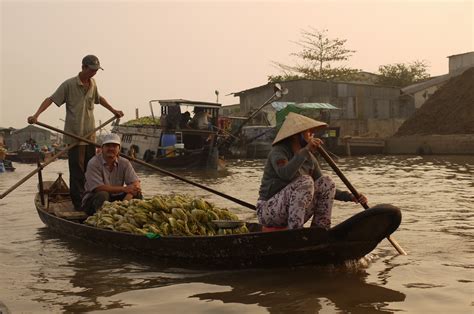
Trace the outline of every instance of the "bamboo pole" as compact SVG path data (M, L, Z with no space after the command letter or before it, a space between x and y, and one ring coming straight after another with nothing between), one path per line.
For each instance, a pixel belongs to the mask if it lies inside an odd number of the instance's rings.
M0 195L0 199L2 199L13 191L37 173L55 160L63 155L69 150L79 144L79 142L69 145L64 149L58 153L52 156L49 160L42 164L38 165L38 167L23 178L15 184L2 194ZM88 134L86 134L86 138L92 135L97 131L104 127L117 118L113 117L105 122ZM59 133L65 133L58 129L54 129Z

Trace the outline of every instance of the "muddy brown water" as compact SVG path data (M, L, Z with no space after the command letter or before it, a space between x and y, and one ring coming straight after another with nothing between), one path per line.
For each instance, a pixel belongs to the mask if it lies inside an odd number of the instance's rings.
M279 269L224 271L201 271L160 266L159 261L152 261L99 248L80 242L59 238L42 224L33 205L33 195L36 189L36 176L0 201L0 312L23 313L77 313L81 312L126 313L332 313L384 313L397 312L420 313L472 313L474 309L474 233L474 156L371 156L339 159L338 165L355 187L369 197L369 204L389 203L401 207L403 214L402 224L393 236L410 255L400 257L386 239L365 259L342 266L315 266ZM235 160L230 162L226 171L217 173L212 171L180 171L180 175L251 203L255 202L264 160ZM204 196L220 206L231 208L243 219L255 220L254 212L180 181L139 169L145 196L174 191ZM17 170L12 173L0 173L0 193L4 191L34 169L34 165L16 163ZM334 210L333 225L362 210L358 205L336 202ZM67 161L62 160L53 163L46 168L43 175L45 180L53 180L61 170L67 179ZM325 173L332 173L326 164Z

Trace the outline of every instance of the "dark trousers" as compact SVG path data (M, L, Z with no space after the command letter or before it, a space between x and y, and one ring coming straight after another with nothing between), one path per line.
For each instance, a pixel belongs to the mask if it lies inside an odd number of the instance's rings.
M84 210L88 215L92 215L99 209L100 209L105 201L113 202L114 201L120 201L124 199L126 195L126 193L122 193L115 195L113 195L105 191L100 191L95 193L89 198L88 198L84 205ZM143 199L143 197L141 193L134 197L136 199Z
M85 175L87 164L91 158L95 156L96 149L94 145L78 145L68 150L68 158L70 181L70 192L71 200L76 210L81 208L82 197L84 193Z

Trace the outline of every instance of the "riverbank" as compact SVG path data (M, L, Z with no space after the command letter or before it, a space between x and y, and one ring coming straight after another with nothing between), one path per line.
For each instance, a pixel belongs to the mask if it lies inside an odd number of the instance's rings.
M474 134L462 134L436 135L413 135L384 138L375 138L353 137L339 140L337 145L326 146L327 150L339 156L349 156L390 155L474 155ZM271 141L259 141L240 148L237 157L242 158L266 158L271 148Z
M398 155L402 154L433 155L474 155L474 134L453 134L451 135L414 135L394 137L386 139L385 152L387 154Z

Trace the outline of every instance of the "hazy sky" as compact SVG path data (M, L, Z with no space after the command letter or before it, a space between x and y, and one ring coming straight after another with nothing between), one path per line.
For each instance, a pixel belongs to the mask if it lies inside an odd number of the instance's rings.
M474 0L429 1L425 0L371 1L205 1L52 1L0 1L1 31L1 83L0 126L20 128L27 125L26 118L34 113L45 97L50 96L65 79L75 76L80 70L82 57L87 54L97 54L105 71L96 74L99 91L112 105L125 113L124 121L134 117L135 108L139 108L141 115L150 115L148 100L153 99L181 98L205 101L216 101L215 90L220 90L219 101L225 105L238 103L238 98L226 94L266 84L268 75L279 73L271 61L293 64L291 54L299 49L294 42L299 39L301 30L311 27L329 30L329 36L347 39L346 47L357 51L346 65L375 73L379 65L425 59L430 66L430 75L446 74L448 70L448 56L474 50L473 38ZM39 117L42 122L62 128L65 109L53 105ZM96 120L106 121L112 115L100 105L95 111Z

